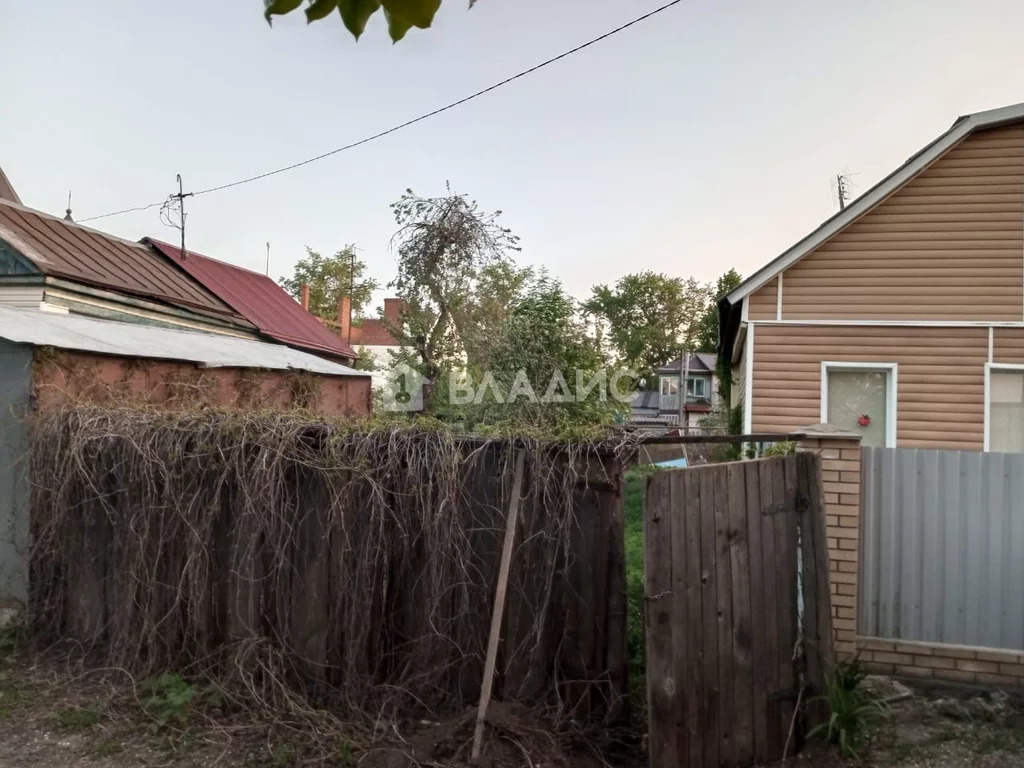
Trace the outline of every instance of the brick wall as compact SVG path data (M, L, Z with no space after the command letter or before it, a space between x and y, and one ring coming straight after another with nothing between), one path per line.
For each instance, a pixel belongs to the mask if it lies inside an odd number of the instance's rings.
M838 658L850 658L857 653L870 671L895 676L925 678L962 683L1024 688L1024 653L1000 650L860 637L857 633L857 595L859 552L861 453L859 436L819 424L797 435L799 451L813 452L821 457L829 562L829 575L835 650Z
M993 685L1003 687L1024 687L1024 654L1008 651L948 645L893 641L873 638L857 638L857 645L861 652L860 657L872 671L887 675L935 679L972 684Z
M816 453L821 458L823 491L825 498L826 530L829 553L829 577L832 606L832 622L837 656L841 658L853 656L856 650L857 583L859 552L860 489L860 466L861 462L860 439L858 435L823 427L803 432L798 442L798 450Z

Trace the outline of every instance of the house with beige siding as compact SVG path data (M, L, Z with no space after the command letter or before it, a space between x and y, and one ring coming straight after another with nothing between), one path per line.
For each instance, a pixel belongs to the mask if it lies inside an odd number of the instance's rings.
M765 266L720 301L721 329L720 352L730 358L734 378L733 404L743 403L745 432L785 432L823 421L861 434L865 445L1024 452L1024 104L962 116L943 134L866 193Z

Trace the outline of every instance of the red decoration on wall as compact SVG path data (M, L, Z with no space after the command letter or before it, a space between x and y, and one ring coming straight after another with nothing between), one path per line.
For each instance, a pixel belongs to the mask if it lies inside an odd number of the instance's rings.
M871 422L870 416L866 414L861 414L858 419L858 424L862 427L868 427Z

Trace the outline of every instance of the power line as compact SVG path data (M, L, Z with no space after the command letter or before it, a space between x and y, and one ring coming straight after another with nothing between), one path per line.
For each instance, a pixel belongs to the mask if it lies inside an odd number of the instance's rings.
M195 192L194 197L221 191L267 178L311 164L384 137L467 103L583 50L648 19L684 1L672 0L647 13L586 42L470 95L370 136L296 163L236 181ZM148 210L163 205L164 200L144 206L130 208L98 216L81 219L82 223L120 215L127 213Z

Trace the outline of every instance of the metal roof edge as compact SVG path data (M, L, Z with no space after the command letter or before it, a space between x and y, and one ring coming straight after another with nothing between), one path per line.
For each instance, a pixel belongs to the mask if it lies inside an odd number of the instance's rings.
M948 130L913 155L903 164L842 210L831 217L802 239L757 271L722 299L732 306L743 299L867 212L905 184L974 130L996 126L1002 123L1024 119L1024 102L963 116L957 119Z

